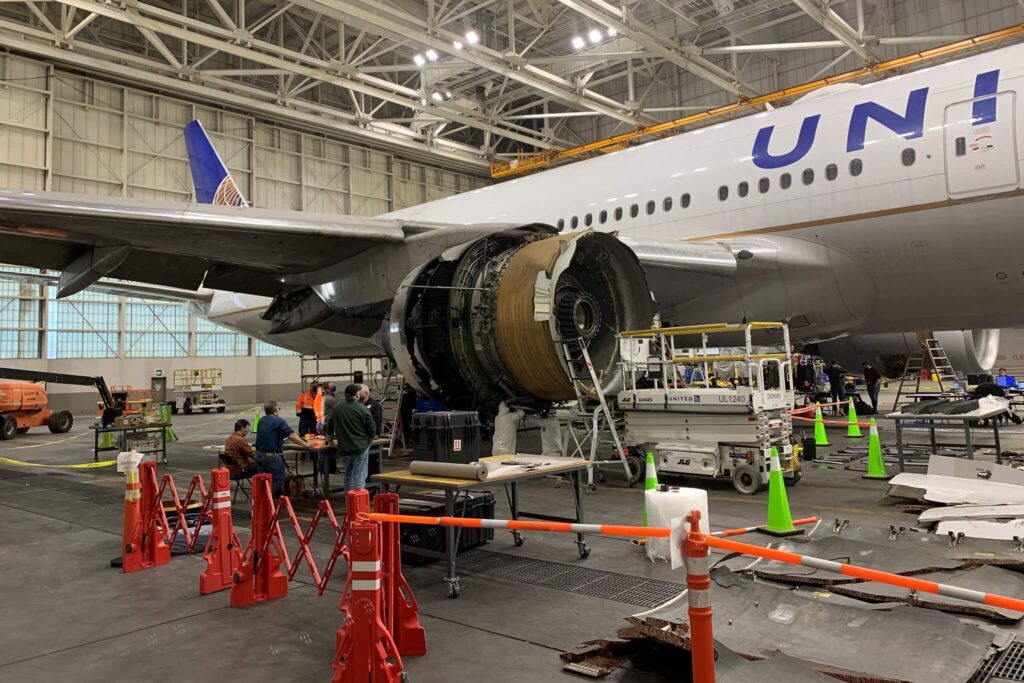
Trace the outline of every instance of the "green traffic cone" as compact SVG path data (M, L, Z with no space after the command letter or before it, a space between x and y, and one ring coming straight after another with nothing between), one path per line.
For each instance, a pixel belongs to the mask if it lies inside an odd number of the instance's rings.
M648 518L646 502L646 492L658 488L658 482L656 468L653 453L647 451L646 458L644 492L643 515L643 526L648 526Z
M759 529L763 532L775 536L789 536L804 533L794 526L789 506L778 452L776 447L771 447L769 482L769 499L767 524Z
M106 431L101 433L99 442L98 446L103 449L112 448L115 446L115 440L113 432Z
M875 419L871 417L870 421L868 453L868 472L862 477L866 479L874 479L887 480L891 478L887 473Z
M158 410L160 421L168 424L172 422L172 415L171 406L168 404L161 404ZM165 428L165 438L168 443L177 441L179 439L172 427L169 426Z
M852 398L849 399L848 414L848 423L847 438L860 438L863 436L860 430L857 416L853 400Z
M254 411L254 417L251 430L254 435L257 431L261 416L260 415L260 411L258 407Z
M814 421L814 435L816 446L826 446L830 445L828 441L820 405L816 405Z

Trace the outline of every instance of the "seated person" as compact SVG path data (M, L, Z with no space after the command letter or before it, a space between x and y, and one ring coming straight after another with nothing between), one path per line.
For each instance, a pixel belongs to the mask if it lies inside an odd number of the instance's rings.
M251 424L247 420L241 419L235 422L234 431L228 438L224 447L227 462L226 465L232 477L243 476L251 476L258 471L254 460L255 448L247 442L245 438Z

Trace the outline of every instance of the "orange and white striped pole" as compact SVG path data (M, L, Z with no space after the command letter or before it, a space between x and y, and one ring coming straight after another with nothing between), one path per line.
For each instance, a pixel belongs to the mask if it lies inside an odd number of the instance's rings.
M694 683L715 683L715 661L716 657L713 634L711 598L711 585L708 536L700 532L699 524L702 515L699 510L694 510L686 517L691 527L683 545L687 575L686 579L690 630L692 679Z
M358 518L379 522L471 528L498 529L628 537L637 537L670 538L673 530L667 527L653 527L533 521L446 517L435 517L378 513L359 513ZM731 536L756 531L761 527L753 526L714 532L714 535ZM820 517L809 517L792 521L794 525L810 524L820 521Z
M828 571L865 580L883 583L915 591L946 596L971 602L1017 611L1024 612L1024 600L982 592L862 567L850 564L817 558L790 552L777 550L725 539L705 536L705 542L708 546L731 552L744 554L770 560Z

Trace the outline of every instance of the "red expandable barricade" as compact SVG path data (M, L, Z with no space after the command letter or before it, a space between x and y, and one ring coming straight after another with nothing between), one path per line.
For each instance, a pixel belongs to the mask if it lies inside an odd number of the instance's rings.
M252 526L251 535L242 557L242 562L231 590L231 607L239 607L287 596L288 590L288 576L282 572L283 550L279 544L280 532L277 524L271 486L273 477L269 474L258 474L253 477L252 492Z
M418 604L409 585L402 572L401 561L401 544L400 525L396 523L386 523L382 525L383 592L382 597L385 623L395 642L401 656L418 656L426 654L425 632L418 619ZM377 494L373 501L375 512L389 514L400 514L399 495L393 493Z
M218 468L211 471L210 507L212 520L212 530L205 547L203 556L207 566L200 576L199 581L200 594L204 595L233 587L234 577L241 565L241 545L233 528L229 471L225 468Z
M126 488L125 519L123 525L122 558L122 569L125 574L169 563L172 555L164 537L166 530L161 528L158 522L161 513L157 475L157 466L155 462L143 462L139 463L137 489L133 488L130 474L127 480ZM138 501L130 500L130 495L133 499L137 491Z
M341 609L344 615L344 623L337 633L332 683L397 683L402 680L402 659L382 617L381 527L378 523L366 521L352 522L349 528L349 548L351 565L341 600Z

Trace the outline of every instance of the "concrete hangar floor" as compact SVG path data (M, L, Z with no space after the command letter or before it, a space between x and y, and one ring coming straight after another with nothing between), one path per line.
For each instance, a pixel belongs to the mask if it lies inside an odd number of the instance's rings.
M92 462L90 420L82 417L70 434L57 437L39 429L0 445L0 631L0 680L169 681L329 680L340 616L338 606L345 573L341 562L323 597L318 597L303 567L283 599L240 609L230 608L226 592L201 597L196 589L203 562L200 556L177 556L166 566L131 574L110 568L109 560L119 553L125 483L113 468L73 469L48 466ZM427 655L404 660L410 681L421 683L477 680L530 682L570 680L578 676L563 672L559 654L590 640L614 637L629 615L650 609L639 594L587 591L569 582L539 585L511 572L475 571L460 558L463 592L458 600L449 600L440 563L405 562L403 570L417 597L428 646ZM850 528L912 526L916 519L885 497L886 482L864 480L858 471L809 465L800 484L788 490L794 518L819 514L828 528L836 518L850 520ZM494 540L473 553L521 558L595 570L590 582L622 576L685 584L685 573L651 562L627 540L590 537L591 556L581 560L571 536L526 534L526 544L517 548L508 532L497 532ZM207 474L216 464L215 452L201 447L223 443L235 418L231 408L226 415L176 416L175 429L182 440L169 445L168 462L160 471L173 473L180 486L194 473ZM631 524L640 520L641 489L628 487L611 471L606 482L584 500L588 521ZM604 681L689 681L688 658L671 647L653 648L626 661ZM764 523L768 495L741 496L726 482L709 488L712 530ZM571 496L553 494L553 481L540 479L522 486L522 505L558 514L571 513ZM232 510L243 544L249 535L249 504L240 497ZM1004 449L1024 448L1024 432L1010 427L1004 435ZM323 526L312 549L318 558L329 553L332 542ZM495 491L497 518L509 512L501 491ZM828 453L850 444L835 430ZM719 680L746 681L745 673L720 671ZM743 539L763 545L774 539L754 533ZM893 443L891 427L882 419L883 442ZM765 668L757 680L779 680ZM831 680L814 673L805 680Z

